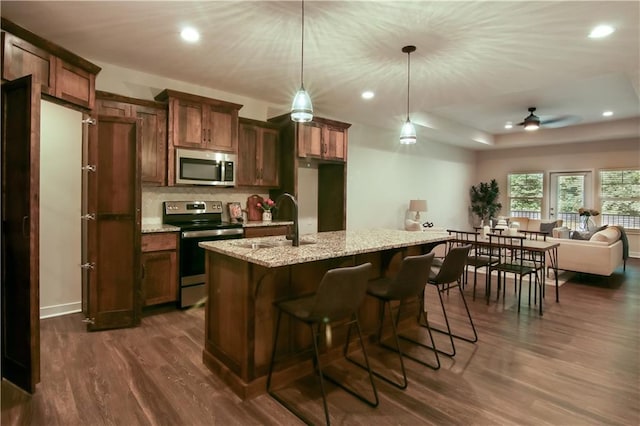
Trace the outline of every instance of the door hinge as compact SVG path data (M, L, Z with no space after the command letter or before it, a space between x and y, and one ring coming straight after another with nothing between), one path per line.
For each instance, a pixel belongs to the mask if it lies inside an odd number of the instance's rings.
M95 267L95 263L91 262L87 262L87 263L82 264L79 266L83 269L94 269Z
M95 214L91 213L87 213L89 214L82 215L81 218L81 219L86 220L95 220Z
M86 317L80 321L82 321L84 323L90 324L94 325L95 323L95 318L92 318Z
M94 165L84 165L86 166L82 166L81 170L84 171L95 172L96 170L96 166Z
M84 124L96 125L97 122L95 118L90 118L92 117L85 119L82 120L83 125Z

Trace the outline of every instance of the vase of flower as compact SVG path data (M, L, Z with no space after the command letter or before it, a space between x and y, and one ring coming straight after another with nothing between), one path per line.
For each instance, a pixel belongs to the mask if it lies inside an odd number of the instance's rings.
M581 231L588 232L594 230L597 226L592 216L596 216L600 214L600 212L594 209L580 208L578 212L581 219L580 228Z
M261 208L263 210L262 217L262 221L264 222L268 222L272 220L272 210L275 209L275 202L269 198L266 198L262 203L258 203L257 206Z

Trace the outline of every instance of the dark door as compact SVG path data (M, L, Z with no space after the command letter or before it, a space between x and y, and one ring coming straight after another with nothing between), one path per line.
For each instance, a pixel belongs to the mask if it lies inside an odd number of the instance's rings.
M140 163L139 122L134 118L99 116L96 125L90 126L87 153L88 164L94 166L96 170L87 173L86 214L93 215L94 219L87 221L87 257L85 261L86 275L87 325L88 331L134 326L140 324L141 297L140 254Z
M35 392L36 383L40 382L39 308L39 206L38 202L39 182L40 100L40 87L33 87L31 75L2 85L2 376L30 393Z

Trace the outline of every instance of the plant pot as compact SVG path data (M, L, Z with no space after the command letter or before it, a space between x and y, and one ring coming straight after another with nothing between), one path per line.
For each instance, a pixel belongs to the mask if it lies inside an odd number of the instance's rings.
M270 222L272 219L272 213L269 211L264 211L262 214L262 221L265 222Z

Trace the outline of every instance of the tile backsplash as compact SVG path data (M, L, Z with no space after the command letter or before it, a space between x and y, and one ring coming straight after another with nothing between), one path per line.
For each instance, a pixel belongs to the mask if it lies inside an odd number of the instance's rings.
M256 194L264 197L268 197L268 192L249 192L243 190L228 188L220 188L220 189L197 186L191 187L143 187L142 194L142 226L162 223L162 203L165 201L183 201L187 200L202 201L221 201L223 204L223 220L228 222L229 218L227 207L227 202L239 202L244 210L246 206L247 197Z

